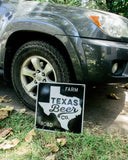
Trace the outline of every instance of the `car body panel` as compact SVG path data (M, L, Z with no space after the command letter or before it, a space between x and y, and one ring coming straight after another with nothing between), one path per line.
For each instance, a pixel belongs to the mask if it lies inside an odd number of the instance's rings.
M125 77L127 81L128 75L127 69L128 51L128 44L126 43L119 42L115 42L103 40L97 40L87 39L83 39L83 45L86 57L88 74L88 81L93 81L94 77L96 77L95 80L95 82L112 82L116 81L114 82L120 81L118 82L124 81ZM122 71L121 75L112 75L112 66L114 61L119 62L124 62L125 64L124 69L122 65ZM122 77L122 81L121 79ZM119 79L116 79L117 78Z
M52 5L48 3L30 2L23 2L19 4L10 4L11 6L9 9L9 3L8 5L4 4L5 5L1 7L6 7L6 8L11 10L12 14L11 20L8 27L8 28L4 30L7 31L11 29L13 30L9 32L14 32L14 31L19 29L20 31L23 27L24 30L29 28L31 30L36 30L45 32L46 28L44 27L47 27L47 32L51 34L59 34L70 36L76 36L89 38L104 39L110 39L110 37L103 33L103 31L98 28L88 17L87 14L90 11L87 9L77 8L66 6L67 7L64 6ZM50 26L59 28L62 32L63 33L59 32L57 33L56 29L51 30ZM49 25L49 29L47 25L47 23ZM99 11L94 11L97 12Z

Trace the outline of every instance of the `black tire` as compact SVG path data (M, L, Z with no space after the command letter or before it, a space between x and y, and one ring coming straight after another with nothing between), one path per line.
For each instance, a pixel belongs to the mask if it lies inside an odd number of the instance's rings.
M45 42L39 41L32 41L26 43L22 46L19 48L14 57L11 70L12 82L15 90L18 96L23 103L28 107L33 110L35 110L36 99L37 87L37 82L48 81L48 82L52 81L63 82L70 82L70 75L65 61L63 57L58 50L51 45Z

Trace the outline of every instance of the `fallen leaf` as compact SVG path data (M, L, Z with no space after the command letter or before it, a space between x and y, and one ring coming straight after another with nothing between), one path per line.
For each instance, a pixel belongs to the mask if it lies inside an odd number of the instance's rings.
M13 135L13 134L12 130L6 137L11 136L9 135Z
M47 147L45 148L48 148L53 152L55 153L59 151L59 147L55 144L49 144L45 146Z
M0 137L0 143L2 143L6 138L7 137L2 138L4 137Z
M37 135L36 134L33 128L30 132L28 132L25 138L25 141L29 143L32 141L33 136Z
M20 109L19 112L20 113L22 114L26 112L26 111L25 107L24 109Z
M4 110L0 110L0 119L2 120L8 117L8 111Z
M6 96L7 98L6 94L5 96L0 96L1 97L0 102L1 103L6 102L4 103L8 103L12 101L11 99L5 99Z
M27 144L23 145L20 145L20 147L17 147L16 152L17 155L25 157L25 156L25 155L29 155L30 154L31 156L31 146ZM16 159L18 160L20 158ZM33 160L35 159L33 158L32 158ZM29 159L31 160L31 158ZM25 159L27 158L24 158ZM23 159L23 158L22 158L22 159Z
M3 150L14 148L16 146L18 146L16 145L20 142L17 138L15 139L14 139L10 141L6 141L1 144L0 145L0 149L4 149Z
M12 128L3 128L5 129L0 129L0 137L6 137L12 130Z
M113 99L119 100L120 99L115 93L111 93L106 97Z
M128 83L124 85L124 88L128 89Z
M63 147L66 143L67 141L67 139L65 138L58 138L57 141L58 144Z
M56 157L55 153L54 155L50 155L45 158L45 160L55 160Z
M14 107L6 106L6 108L1 108L0 111L9 111L7 112L12 111L14 110Z
M6 106L6 108L1 108L0 111L0 119L2 120L8 117L8 113L9 111L13 111L14 109L14 107Z
M14 110L14 107L6 106L6 108L2 108L2 110L5 110L9 112L10 110L10 112Z
M5 139L11 135L13 135L13 132L8 133L10 134L6 134L8 135L4 137L0 137L0 143L2 143Z

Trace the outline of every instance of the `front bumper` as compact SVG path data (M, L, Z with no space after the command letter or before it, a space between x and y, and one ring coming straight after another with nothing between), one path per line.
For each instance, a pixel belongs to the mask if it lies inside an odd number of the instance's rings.
M83 46L87 65L87 79L85 78L86 81L93 82L124 82L128 81L128 43L117 42L111 41L102 40L86 39L82 39ZM117 67L113 72L113 67L115 63Z

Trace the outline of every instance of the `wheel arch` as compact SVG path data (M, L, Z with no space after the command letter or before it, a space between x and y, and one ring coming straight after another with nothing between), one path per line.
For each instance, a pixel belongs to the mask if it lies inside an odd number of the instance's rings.
M4 75L5 79L10 81L11 77L11 66L13 58L18 48L24 44L25 43L29 41L37 40L42 41L44 41L52 45L59 50L61 50L61 52L66 61L68 66L70 69L70 73L73 81L77 79L76 78L74 69L71 58L68 52L68 51L64 45L59 39L54 36L47 34L39 32L32 31L28 31L20 30L22 31L17 31L10 35L7 41L6 45L6 49L4 63Z

